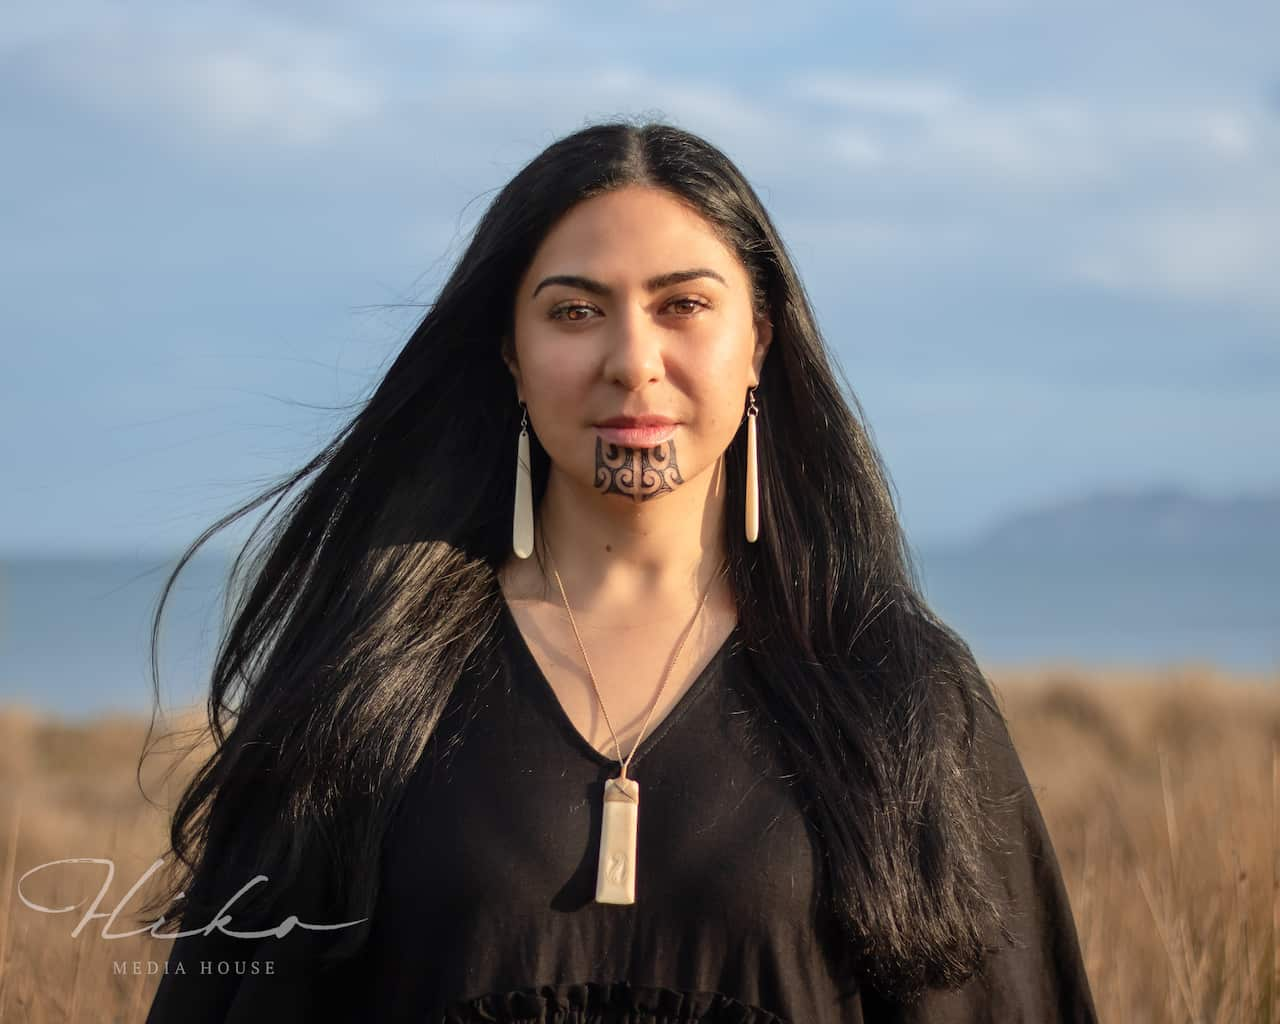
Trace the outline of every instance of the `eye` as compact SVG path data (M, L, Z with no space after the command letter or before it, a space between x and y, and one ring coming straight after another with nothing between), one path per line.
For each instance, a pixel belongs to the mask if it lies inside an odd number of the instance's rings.
M580 302L566 302L551 309L548 314L550 319L576 323L591 318L580 313L599 312L597 308L589 304Z
M672 299L667 305L671 307L682 307L675 310L679 316L693 316L701 309L709 309L711 304L699 298L686 296Z

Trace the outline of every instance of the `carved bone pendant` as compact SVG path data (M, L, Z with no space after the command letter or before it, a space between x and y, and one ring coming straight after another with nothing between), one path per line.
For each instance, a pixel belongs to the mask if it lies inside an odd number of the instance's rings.
M635 903L635 877L639 786L635 779L618 777L605 782L596 894L595 901L604 903L629 904Z

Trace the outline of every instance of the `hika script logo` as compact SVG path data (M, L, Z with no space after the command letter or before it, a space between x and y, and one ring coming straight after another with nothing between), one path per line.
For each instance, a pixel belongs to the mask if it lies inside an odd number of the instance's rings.
M149 932L155 938L176 939L192 935L208 935L215 931L230 937L252 939L285 936L296 927L316 931L336 930L362 923L368 918L333 924L308 924L291 914L273 928L257 931L240 932L226 927L233 917L227 912L241 896L258 884L269 880L266 875L256 875L227 900L212 921L202 928L160 934L155 930L167 920L163 915L147 926L127 932L110 931L117 917L146 881L163 863L163 858L158 858L138 879L109 913L98 910L115 877L114 860L101 858L68 858L48 862L29 869L18 880L18 894L23 903L31 909L44 913L59 914L74 912L84 902L62 907L48 907L33 902L23 893L23 882L31 875L59 865L92 864L106 867L106 874L95 898L70 933L76 939L92 920L105 919L100 936L105 939L127 938Z

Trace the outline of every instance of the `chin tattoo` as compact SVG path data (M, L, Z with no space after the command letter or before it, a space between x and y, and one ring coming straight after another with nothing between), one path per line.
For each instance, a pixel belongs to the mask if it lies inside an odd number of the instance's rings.
M653 447L637 448L605 443L602 438L596 437L594 486L601 494L619 494L637 501L646 501L672 491L684 482L678 466L674 439Z

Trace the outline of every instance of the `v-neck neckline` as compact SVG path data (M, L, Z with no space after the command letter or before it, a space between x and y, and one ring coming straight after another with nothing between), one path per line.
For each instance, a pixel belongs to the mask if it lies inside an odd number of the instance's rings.
M499 591L502 617L510 638L511 645L519 660L535 681L534 689L539 692L562 730L578 749L598 764L622 766L619 760L600 751L582 734L566 711L542 667L535 657L503 592ZM730 652L739 633L740 624L736 621L732 629L676 703L655 723L651 723L629 763L628 770L632 770L691 708ZM623 750L624 759L629 751Z

